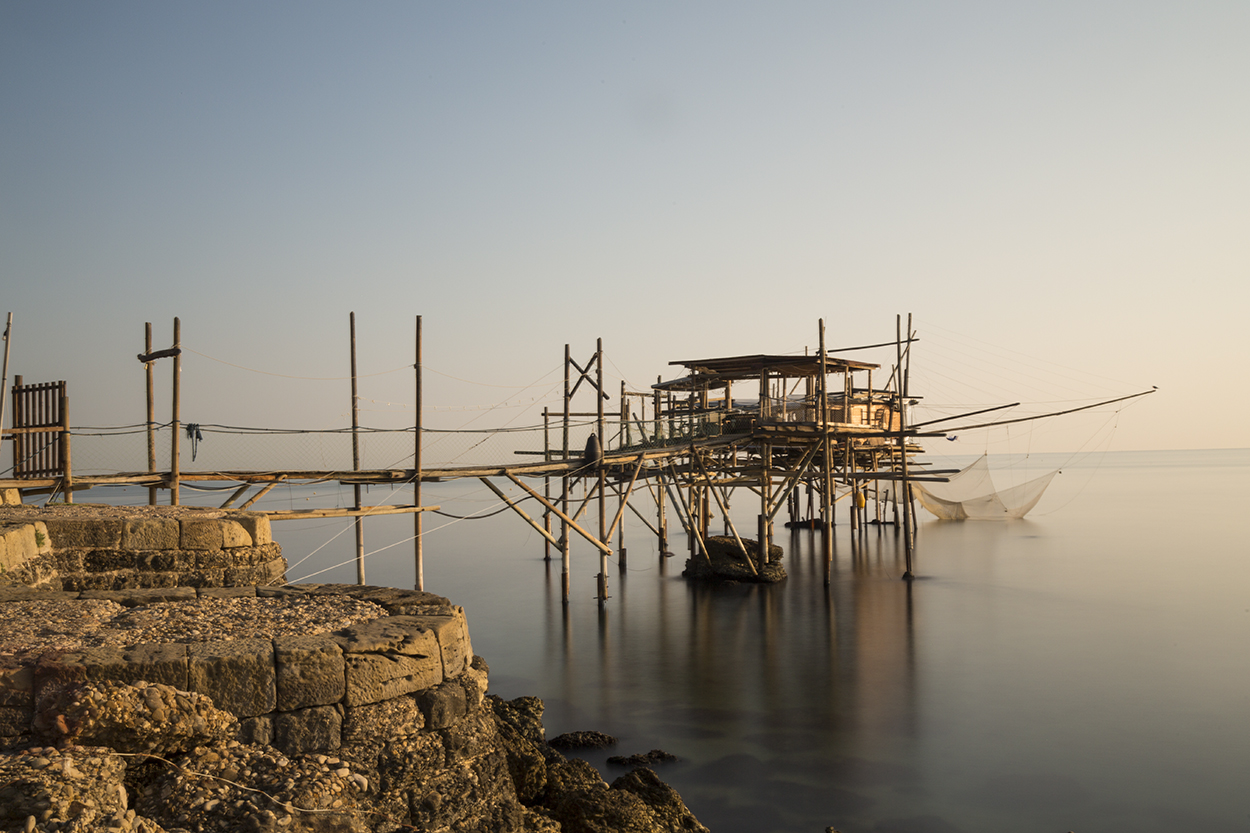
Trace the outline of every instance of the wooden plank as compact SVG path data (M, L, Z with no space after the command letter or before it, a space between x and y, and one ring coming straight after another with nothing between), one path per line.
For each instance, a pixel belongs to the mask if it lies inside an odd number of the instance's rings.
M382 506L364 507L360 509L348 508L338 508L295 510L253 510L266 515L271 521L342 517L366 517L416 513L439 510L441 506L382 505Z

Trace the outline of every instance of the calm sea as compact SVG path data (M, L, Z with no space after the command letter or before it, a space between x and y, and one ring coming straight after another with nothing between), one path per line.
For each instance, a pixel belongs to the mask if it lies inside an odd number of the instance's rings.
M510 512L470 522L426 515L426 587L466 607L475 650L490 663L492 691L502 696L537 695L545 700L548 735L591 728L620 738L616 750L585 756L610 779L623 772L605 757L661 748L682 758L658 769L714 833L786 831L858 833L1250 831L1250 552L1241 520L1250 479L1250 450L1120 453L1074 459L1047 455L996 460L1000 488L1059 465L1063 472L1028 519L1014 522L941 522L922 512L914 583L904 582L901 540L891 527L854 539L840 516L831 582L825 585L818 534L783 532L788 581L776 586L693 587L680 577L686 541L676 533L671 559L660 559L653 536L633 518L625 531L626 563L609 565L611 599L602 610L594 598L598 554L579 540L573 548L571 604L560 604L558 552L546 563L543 541ZM351 524L339 520L275 524L294 580L355 581ZM367 521L368 581L375 584L413 585L410 516ZM458 515L490 510L498 501L476 480L425 486L425 500ZM331 486L275 490L266 508L299 508L351 500L348 491ZM367 498L378 503L411 499L374 487ZM743 498L741 525L754 530L752 502ZM221 495L188 493L185 502L220 502Z

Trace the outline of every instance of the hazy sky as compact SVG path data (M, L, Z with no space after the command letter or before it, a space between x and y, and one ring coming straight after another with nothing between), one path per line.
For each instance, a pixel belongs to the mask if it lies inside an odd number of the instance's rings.
M142 323L154 322L157 347L169 346L173 316L183 319L185 420L248 426L320 427L347 425L348 311L357 312L361 373L396 372L361 380L369 425L411 425L414 316L424 315L429 421L446 426L533 423L532 399L554 404L565 342L581 360L604 338L610 385L647 386L677 358L802 350L816 344L817 318L826 318L831 348L893 339L896 314L914 313L918 335L911 386L939 409L1023 400L1037 411L1158 386L1162 390L1119 415L1111 448L1245 447L1245 314L1250 302L1250 3L1228 2L848 3L314 3L0 2L0 311L15 313L10 377L69 380L76 424L120 424L143 418ZM1038 434L1035 449L1080 447L1112 417ZM337 380L300 382L229 366ZM891 352L848 356L887 363ZM493 414L465 409L503 402Z

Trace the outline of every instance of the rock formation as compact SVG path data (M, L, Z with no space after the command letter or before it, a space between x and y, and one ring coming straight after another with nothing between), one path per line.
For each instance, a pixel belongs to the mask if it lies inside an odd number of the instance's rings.
M706 540L706 553L687 559L682 575L693 580L720 582L740 582L773 583L783 580L788 576L781 562L783 551L780 546L770 544L768 563L761 568L757 561L749 562L734 538L723 536L709 536ZM743 539L742 543L754 558L758 558L758 544L755 540Z

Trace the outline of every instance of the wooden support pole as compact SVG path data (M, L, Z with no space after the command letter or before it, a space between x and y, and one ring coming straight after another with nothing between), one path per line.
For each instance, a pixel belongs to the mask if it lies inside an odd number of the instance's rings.
M756 573L766 568L769 560L767 535L768 525L768 521L765 514L761 514L757 516L758 538L759 544L758 549L759 567Z
M817 387L820 398L818 410L821 427L823 463L823 484L821 499L821 516L824 528L822 538L825 586L829 585L833 555L833 479L832 475L833 451L827 420L828 413L827 357L824 320L820 318L819 325L820 376Z
M15 475L28 452L27 447L27 438L25 434L14 431L11 435L11 440L13 444L13 467ZM21 398L14 396L14 412L11 418L14 426L24 424L24 397ZM17 388L23 387L23 376L15 374L13 386ZM5 395L9 395L6 390Z
M286 479L287 475L278 475L277 478L263 487L251 498L240 507L240 510L246 510L280 483Z
M660 477L660 486L656 491L657 515L657 542L659 558L663 559L668 549L667 522L665 515L665 490L662 471ZM659 427L659 419L657 414L656 422Z
M223 509L229 508L251 487L252 483L244 483L235 490L226 501L219 507Z
M807 450L801 458L794 470L781 485L779 492L774 498L768 511L770 521L774 518L783 504L789 503L791 518L793 519L798 505L796 489L800 481L806 474L813 462L819 449L819 445L813 444ZM794 495L794 500L790 501L786 499Z
M63 467L63 488L66 503L73 504L73 496L72 456L69 411L69 397L63 393L63 386L60 401L60 408L62 420L60 440L61 444L61 455Z
M570 479L566 470L562 478L562 487L561 504L562 508L561 543L562 569L561 575L562 601L564 605L568 606L570 595L570 568L571 542L569 533L570 529L567 519L569 506ZM565 344L564 355L563 421L562 461L568 461L570 454L569 441L570 397L570 364L571 360L569 344Z
M181 369L180 337L181 331L179 318L175 317L174 322L174 348L180 352L173 356L173 380L171 436L170 504L176 506L180 504L180 475L179 452L181 428L180 413L180 391Z
M152 360L144 363L145 369L146 391L146 432L148 473L156 473L155 422L154 376L154 364ZM152 326L150 322L145 322L145 353L152 353ZM148 504L154 506L158 504L158 486L148 486Z
M771 479L771 444L766 442L761 449L761 472L759 485L761 504L761 510L758 516L758 547L759 569L762 570L767 566L769 558L768 511L769 511Z
M350 337L351 412L353 471L360 471L358 404L358 390L355 317L354 311L349 313ZM363 519L356 515L354 522L355 535L357 583L362 586L366 581L364 558L364 544ZM361 485L353 484L354 501L353 508L358 511L362 509L361 498Z
M543 412L544 440L544 449L543 454L544 462L550 462L551 458L550 437L550 416L548 407L544 406ZM551 561L551 538L544 536L544 561ZM545 474L543 478L544 484L544 496L549 502L551 498L550 487L550 474ZM549 534L551 530L551 513L547 510L543 511L543 527Z
M676 468L670 459L668 464L675 487L675 497L673 497L674 504L680 507L684 513L684 520L687 525L688 536L691 540L690 550L692 557L696 557L701 547L705 558L710 562L710 557L707 552L706 544L692 514L691 506L686 503ZM681 512L678 517L682 517Z
M906 445L906 429L905 406L902 362L901 315L896 317L896 349L897 363L895 376L899 418L898 446L901 463L903 478L901 485L903 494L904 522L905 580L913 579L912 550L913 544L912 539L913 531L912 526L911 491L909 482L908 457Z
M659 535L659 529L632 504L627 502L625 505L647 528L652 534Z
M598 473L598 483L599 537L602 542L609 545L609 549L600 551L599 600L601 604L607 601L607 559L611 553L609 535L607 527L606 508L607 503L606 472L604 466L600 463ZM602 338L598 338L596 353L596 379L595 383L597 410L597 429L601 451L605 452L609 449L605 429L603 373L603 357Z
M618 527L622 519L625 508L629 498L632 494L633 488L642 469L645 459L642 455L639 455L638 461L630 481L626 490L621 496L617 512L607 532L605 543L610 543L612 538Z
M422 501L422 476L423 460L422 455L423 433L423 343L422 316L416 315L415 320L415 393L414 472L414 505L420 506ZM423 513L415 513L414 518L414 554L415 590L424 591Z

